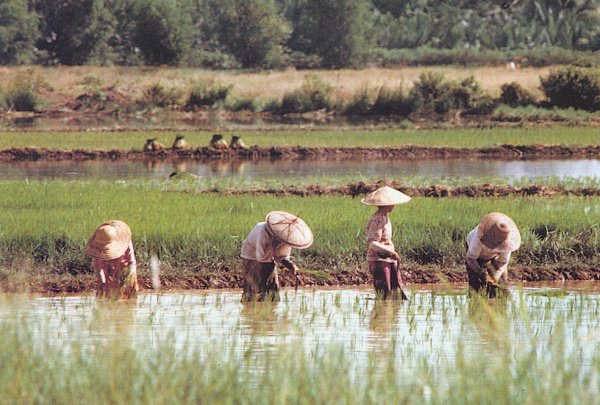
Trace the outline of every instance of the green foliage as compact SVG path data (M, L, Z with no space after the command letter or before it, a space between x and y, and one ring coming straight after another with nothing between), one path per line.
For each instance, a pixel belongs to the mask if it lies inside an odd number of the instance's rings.
M186 1L182 0L163 1L159 0L140 0L134 9L134 16L135 24L132 36L134 45L140 49L144 62L150 65L184 65L189 57L193 40L196 34L195 30Z
M211 79L199 79L192 82L186 104L186 108L190 109L190 108L206 106L211 107L218 103L223 102L227 97L232 87L216 82Z
M420 112L425 113L429 113L434 112L439 114L443 114L453 109L460 109L465 111L470 114L488 114L492 112L496 106L496 102L489 96L484 94L478 82L472 77L456 81L447 81L442 74L427 72L420 75L419 80L413 85L420 98Z
M368 33L370 25L370 18L367 0L305 0L298 4L298 15L293 22L294 30L290 42L291 48L310 55L317 55L322 59L323 67L332 68L350 66L358 66L364 63L364 56L371 43Z
M299 89L284 94L280 107L278 112L282 114L293 113L301 113L323 109L330 110L334 107L331 99L331 95L333 91L333 87L315 75L307 75L303 84Z
M158 82L157 82L144 89L142 97L138 102L141 106L156 107L166 107L179 104L182 96L181 91L176 88L167 88Z
M379 90L372 108L372 113L378 115L386 115L407 116L412 113L418 111L420 107L421 101L419 94L415 89L406 92L402 86L398 86L397 88L393 89L383 86Z
M226 1L214 1L215 13L218 24L218 38L228 51L238 59L243 67L264 67L269 68L281 66L283 62L282 55L282 45L289 36L289 27L283 18L279 16L273 0L224 0Z
M0 0L0 64L25 64L34 62L36 57L36 52L35 43L39 37L38 24L38 18L37 14L29 10L26 1L20 0Z
M592 111L600 110L600 69L583 68L575 67L567 67L552 72L546 77L540 78L542 88L550 104L562 108L566 108L570 107Z
M511 107L515 107L531 105L535 105L535 97L528 91L522 87L519 83L515 82L504 84L501 87L501 91L500 102L507 105Z
M20 74L14 79L11 82L3 94L4 99L4 103L9 110L18 111L26 111L33 112L38 104L37 87L41 84L38 78L34 75L32 71L27 71Z
M249 97L237 97L235 98L228 98L226 101L226 108L231 111L258 111L258 102L255 98Z
M112 38L116 24L116 20L108 8L104 0L66 0L58 2L47 0L41 0L35 3L36 11L41 15L41 32L42 36L38 41L38 48L48 51L48 58L45 62L50 64L57 63L68 65L93 64L110 64L115 56L108 42Z

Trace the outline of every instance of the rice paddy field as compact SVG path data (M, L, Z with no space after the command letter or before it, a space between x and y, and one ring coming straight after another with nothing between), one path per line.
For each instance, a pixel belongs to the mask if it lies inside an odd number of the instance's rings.
M0 353L0 393L5 403L115 403L148 404L181 403L266 404L443 404L477 404L598 403L600 396L599 330L600 296L596 286L513 288L509 299L488 301L475 297L469 299L461 288L407 288L408 302L378 302L370 290L358 289L285 291L282 301L277 304L262 303L241 305L238 291L179 292L141 295L135 303L102 303L89 296L32 297L2 296L0 337L4 345Z
M373 147L415 145L431 147L451 147L472 148L507 144L516 145L529 145L533 144L578 146L599 145L600 139L597 127L567 127L553 126L551 127L427 130L371 128L367 129L321 130L316 129L257 131L250 130L236 131L235 134L240 135L247 145L258 145L263 147L276 146L338 147ZM165 146L170 147L177 134L183 134L191 147L208 146L211 136L218 131L177 131L122 131L114 132L108 131L70 132L10 131L0 132L0 149L23 147L29 147L63 149L98 149L105 150L116 149L129 150L134 149L141 150L147 138L155 138ZM228 142L232 133L223 133Z
M240 244L251 228L272 210L284 210L302 216L315 232L315 243L311 248L295 254L303 267L327 273L362 266L364 259L364 226L373 210L349 196L291 197L209 194L196 193L193 189L161 187L165 183L80 181L0 181L2 215L0 215L0 253L3 266L23 265L24 258L30 271L83 272L89 271L83 252L86 241L98 225L108 219L122 219L132 227L136 252L144 265L152 251L156 252L165 264L180 271L211 272L236 272ZM512 262L521 265L551 265L559 262L590 265L596 261L600 242L600 199L593 197L556 196L551 198L521 197L479 199L458 197L445 199L415 198L408 204L399 207L391 214L396 248L407 262L445 266L462 266L465 236L486 212L503 211L513 218L521 229L524 243Z
M444 273L464 273L464 238L486 212L501 211L515 219L524 242L511 259L509 274L524 274L533 279L545 269L555 280L582 268L590 278L597 281L600 247L600 197L570 195L569 189L598 190L597 159L495 162L467 161L412 162L387 171L385 162L353 162L353 166L307 162L304 168L274 163L269 170L227 162L212 162L206 167L187 162L155 161L133 162L0 162L0 289L0 306L0 402L13 404L106 403L156 404L175 403L264 404L543 404L600 403L600 290L598 281L530 283L512 276L508 299L487 300L467 296L466 285L446 282ZM361 195L283 196L251 194L252 190L383 181L396 180L408 185L480 185L484 183L524 186L534 184L565 187L565 193L540 197L442 198L416 197L390 214L405 277L423 269L440 275L438 285L410 283L406 284L407 302L379 301L369 285L349 286L284 288L280 303L240 304L240 289L175 290L171 287L177 278L219 279L225 288L239 280L239 246L252 227L271 210L285 210L301 216L315 232L315 244L308 249L293 252L304 280L339 282L346 275L366 271L364 225L374 209L360 204ZM598 145L598 131L587 127L422 131L389 129L330 131L243 131L244 142L264 146L355 146L422 145L466 148L506 144ZM122 219L131 226L141 277L148 277L150 256L159 256L163 290L145 288L135 301L108 303L92 296L94 277L83 248L97 226L108 219ZM169 145L177 132L0 132L0 148L25 147L68 149L140 149L148 136ZM206 146L213 132L184 132L191 146ZM167 179L171 170L199 176L182 180ZM439 170L419 171L414 168L426 162Z

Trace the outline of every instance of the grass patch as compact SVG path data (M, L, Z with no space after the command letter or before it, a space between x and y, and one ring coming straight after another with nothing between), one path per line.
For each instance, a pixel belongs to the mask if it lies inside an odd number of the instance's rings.
M34 269L51 267L57 271L77 274L89 272L89 261L84 255L85 244L97 226L107 219L122 219L131 226L138 256L142 264L147 263L151 252L157 252L163 262L172 267L194 268L199 271L237 268L241 243L253 226L272 210L285 210L299 215L313 228L316 243L309 249L294 253L302 267L322 271L364 264L365 245L364 226L373 211L350 197L297 197L198 195L187 192L175 192L136 182L41 182L1 181L0 186L2 214L0 218L0 257L6 266L25 257L32 261ZM394 227L394 243L403 257L417 263L436 263L443 266L452 266L464 261L464 238L484 214L493 211L501 211L511 216L521 229L524 244L514 256L513 263L524 265L548 265L563 262L591 264L600 251L600 198L558 197L549 199L533 198L474 199L465 198L437 199L418 198L396 209L391 216ZM554 230L543 237L535 232L543 227Z
M519 145L535 144L550 145L595 145L600 142L597 129L590 127L549 127L547 128L517 128L418 130L381 129L373 130L327 130L311 131L301 130L279 131L257 131L247 130L234 132L241 136L247 145L272 146L343 147L375 147L413 145L436 147L460 147L469 148L508 144ZM64 149L82 148L87 149L142 149L145 141L148 137L148 132L138 131L108 132L50 132L0 132L0 148L21 147L40 147ZM191 147L208 146L213 133L204 131L193 132L179 131L153 131L152 136L165 145L170 145L177 134L183 134Z

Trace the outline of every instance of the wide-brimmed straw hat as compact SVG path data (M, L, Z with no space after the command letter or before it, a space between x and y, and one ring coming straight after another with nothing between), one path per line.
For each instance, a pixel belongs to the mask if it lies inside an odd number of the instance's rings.
M513 220L505 214L498 212L494 212L488 214L483 217L478 226L478 236L483 244L490 249L497 249L495 248L507 249L513 252L519 248L521 243L521 238L519 230Z
M280 241L295 248L304 249L312 245L313 241L313 233L306 223L298 217L292 214L282 211L273 211L266 215L266 224L268 232Z
M104 223L96 229L94 234L87 244L86 254L97 259L110 260L121 257L126 251L131 241L131 230L127 224L118 220L112 220Z
M411 200L411 197L391 187L387 186L384 186L372 192L366 197L361 200L362 203L366 205L383 206L389 206L401 204L405 203Z

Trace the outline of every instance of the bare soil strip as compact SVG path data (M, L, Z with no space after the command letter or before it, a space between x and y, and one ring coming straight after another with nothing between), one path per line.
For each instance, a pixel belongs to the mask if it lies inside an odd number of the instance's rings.
M0 281L0 291L9 292L15 292L26 291L34 293L74 293L91 292L95 290L97 281L95 275L81 275L59 274L37 275L11 280L5 278ZM556 265L548 267L509 267L509 279L510 283L523 282L600 280L600 271L585 266ZM242 281L240 272L234 270L218 272L210 275L189 273L178 275L171 273L161 277L161 288L168 290L229 288L242 288ZM434 266L407 267L403 266L402 275L406 284L414 284L466 283L467 275L464 268L442 268ZM357 268L350 270L336 271L335 273L315 276L304 273L300 275L301 284L305 287L320 286L347 286L371 284L371 278L366 268ZM284 271L280 273L281 286L288 287L294 286L295 281L293 276ZM142 273L139 277L142 290L152 290L151 277Z
M353 183L343 186L328 186L312 185L301 187L284 187L280 189L263 189L259 188L240 190L206 190L201 193L217 193L223 195L263 195L286 196L303 196L301 197L328 195L349 195L353 197L370 193L383 185L388 185L412 197L432 197L436 198L449 197L512 197L535 196L549 197L555 195L584 196L600 196L600 188L566 188L562 186L546 186L537 184L520 187L505 185L495 185L489 184L461 186L432 185L426 186L406 186L396 181L368 183L362 182Z
M83 149L63 150L40 148L15 148L0 150L0 161L78 160L108 160L127 159L132 160L165 159L198 160L203 161L218 160L320 160L395 159L454 158L520 159L564 158L600 158L600 145L578 146L550 145L507 145L473 148L408 146L366 148L362 147L257 147L242 149L216 149L208 147L200 147L188 150L164 150L157 152L146 152L139 150L89 150Z

